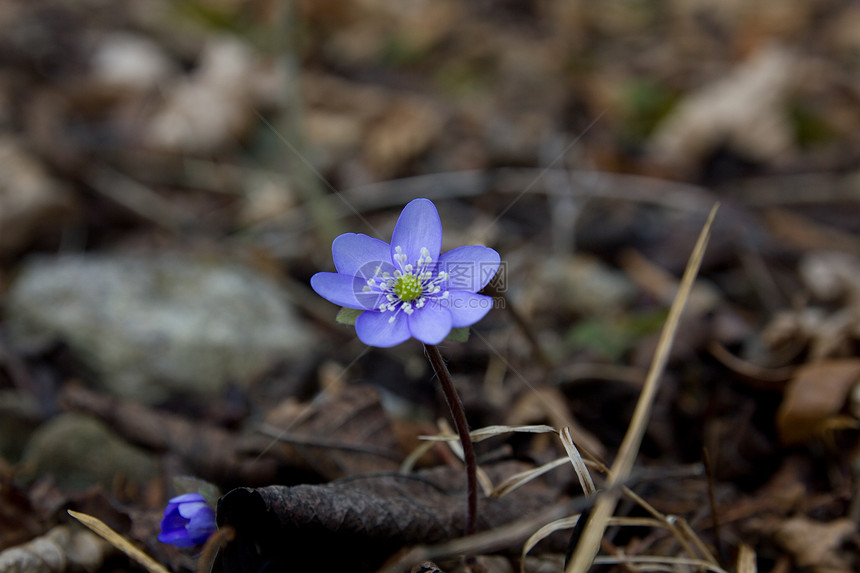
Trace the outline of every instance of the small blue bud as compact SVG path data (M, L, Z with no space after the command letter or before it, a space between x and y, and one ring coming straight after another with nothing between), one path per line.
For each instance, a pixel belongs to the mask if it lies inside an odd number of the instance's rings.
M215 521L215 513L200 493L188 493L170 499L164 512L164 516L161 522L161 532L158 536L159 541L181 547L190 547L204 543L217 529Z

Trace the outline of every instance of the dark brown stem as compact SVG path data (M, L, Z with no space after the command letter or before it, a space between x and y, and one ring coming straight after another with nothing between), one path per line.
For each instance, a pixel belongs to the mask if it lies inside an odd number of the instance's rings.
M474 448L469 433L468 424L462 404L454 386L453 381L441 354L437 346L425 344L425 350L432 366L441 384L444 395L449 407L462 446L465 466L467 475L467 511L465 531L465 535L471 535L476 531L477 515L477 463Z

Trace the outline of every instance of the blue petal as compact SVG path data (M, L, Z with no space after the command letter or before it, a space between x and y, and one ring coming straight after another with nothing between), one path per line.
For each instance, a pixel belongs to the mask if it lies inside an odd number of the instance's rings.
M174 508L169 511L166 511L164 517L161 522L161 530L166 533L177 530L184 530L186 524L188 520L179 515L179 512Z
M481 320L493 307L493 298L488 296L476 294L471 292L453 290L449 292L449 298L443 302L452 315L452 323L453 327L463 327L472 325Z
M180 515L184 518L188 519L192 519L197 513L206 508L208 508L208 504L205 502L187 502L179 505L178 511Z
M440 256L438 270L447 272L449 276L446 287L451 290L457 290L477 292L484 288L495 275L500 265L500 255L493 249L482 246L463 246L450 250Z
M381 264L391 265L390 246L382 241L363 234L347 233L336 237L332 244L332 251L334 263L338 272L347 275L368 277L372 275L375 268Z
M185 529L177 530L168 532L164 532L158 535L157 538L160 542L174 545L180 547L189 547L199 544L192 540Z
M450 333L452 326L452 316L448 309L441 304L434 301L431 301L423 307L414 311L408 318L408 322L409 330L413 337L426 344L439 344Z
M379 293L367 292L363 291L367 281L357 277L343 274L324 272L320 272L312 276L310 281L312 289L318 294L332 303L349 308L363 310L378 308L382 301Z
M427 248L433 261L439 257L442 241L442 227L438 213L433 203L427 199L415 199L406 205L400 215L395 227L390 248L391 259L398 263L394 258L396 247L400 246L407 257L406 263L415 265L421 254L422 247Z
M213 533L217 530L214 511L208 506L192 517L186 528L190 539L198 543L202 543Z
M372 346L385 348L395 346L409 339L410 335L405 314L401 312L397 314L393 323L389 323L390 316L396 316L391 312L364 312L357 318L355 326L356 332L360 340L366 344Z

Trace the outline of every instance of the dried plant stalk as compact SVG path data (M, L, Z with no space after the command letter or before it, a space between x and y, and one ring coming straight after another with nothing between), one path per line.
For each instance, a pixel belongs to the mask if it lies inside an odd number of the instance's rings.
M135 546L100 520L87 514L68 510L69 515L76 519L141 565L151 573L168 573L170 572L148 555L140 550Z
M599 495L573 554L566 567L566 573L584 573L589 570L599 549L601 539L621 493L614 485L623 483L629 477L643 438L661 376L666 365L681 315L688 299L704 254L719 204L712 208L691 255L661 334L656 352L629 426L608 477L606 490Z

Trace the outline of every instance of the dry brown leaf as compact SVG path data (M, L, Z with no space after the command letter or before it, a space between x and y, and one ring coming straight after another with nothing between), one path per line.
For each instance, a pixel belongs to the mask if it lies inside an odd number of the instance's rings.
M74 209L73 197L65 185L49 176L44 167L16 141L10 137L1 137L0 142L0 254L7 253L21 248L41 235L51 233L59 235L62 230L61 225L70 219Z
M441 113L426 101L410 98L394 102L391 108L370 128L365 140L365 152L368 162L380 175L392 176L409 161L415 158L428 149L440 133L443 120Z
M816 362L799 368L788 385L776 417L776 421L781 440L786 444L794 444L803 443L821 436L829 421L833 420L843 408L852 389L860 380L860 359L847 359Z
M645 292L657 299L662 304L670 304L673 299L678 288L678 282L672 274L651 261L635 249L627 249L620 254L620 264L629 277ZM693 287L688 304L688 314L693 317L701 317L712 311L720 304L721 296L717 288L711 283L704 279L699 279Z
M273 410L266 420L266 425L259 430L284 446L282 457L293 460L294 464L311 468L314 472L328 480L364 473L396 470L402 457L396 438L380 401L379 391L370 385L346 386L340 390L328 390L309 404Z
M255 489L237 488L220 499L218 510L219 527L230 526L236 529L236 537L219 556L213 571L217 573L255 571L264 563L272 570L317 571L373 571L388 557L405 545L440 543L461 536L465 519L463 504L462 473L460 468L441 467L408 475L386 474L348 478L325 485L273 486ZM559 504L559 493L536 480L503 498L480 500L478 531L492 530ZM487 469L494 481L526 468L522 463L504 463Z
M45 528L42 517L37 511L30 497L23 491L9 482L10 477L4 476L0 479L0 551L9 547L20 544L44 532Z
M857 524L846 518L825 523L811 520L805 517L796 517L779 523L773 533L774 540L787 551L791 553L797 566L810 568L813 573L847 573L853 569L847 552L839 552L840 546L857 533Z
M245 135L255 120L255 105L261 101L275 99L265 86L271 83L271 76L278 76L279 70L266 68L247 45L237 40L221 38L210 42L204 50L199 68L191 75L178 81L167 89L167 99L147 127L146 142L157 148L194 154L211 152L235 143L235 139Z
M824 225L796 212L778 208L769 208L764 211L762 216L768 231L776 241L799 250L829 250L845 252L856 254L860 253L860 238L855 234L847 232L832 226Z
M798 70L797 57L785 48L771 46L760 50L725 77L701 88L688 96L659 126L651 141L652 151L659 160L682 169L693 169L707 153L724 143L752 158L767 162L777 161L793 150L793 136L785 104Z

